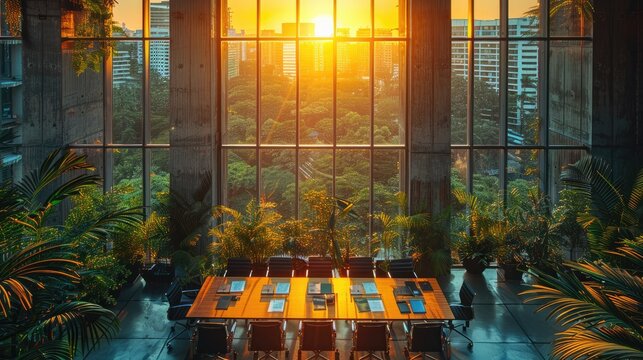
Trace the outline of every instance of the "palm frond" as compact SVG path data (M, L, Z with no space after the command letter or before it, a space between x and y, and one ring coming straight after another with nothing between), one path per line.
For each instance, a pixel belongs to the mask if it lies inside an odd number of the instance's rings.
M601 326L591 327L586 327L582 325L575 325L564 331L559 333L553 343L552 357L556 359L607 359L611 360L632 359L639 359L643 358L643 354L641 350L643 347L643 340L639 335L635 335L623 328L601 324Z
M28 330L26 336L32 340L36 340L46 338L48 334L59 334L58 338L68 340L72 354L75 354L79 347L82 353L86 353L103 339L110 339L117 335L120 328L119 321L115 314L111 311L92 303L77 301L70 302L56 305L38 325Z
M638 209L642 205L643 199L643 168L638 173L633 185L628 203L628 207L631 209Z
M70 350L69 342L65 339L59 339L61 340L48 341L43 344L40 344L31 349L26 352L19 355L16 360L68 360L74 357Z
M50 241L34 243L13 254L6 254L6 260L0 264L0 311L3 317L7 317L14 304L19 304L22 309L29 310L32 306L32 290L43 288L42 278L78 281L79 276L76 270L80 263L71 259L73 255L68 244L61 244L56 241Z

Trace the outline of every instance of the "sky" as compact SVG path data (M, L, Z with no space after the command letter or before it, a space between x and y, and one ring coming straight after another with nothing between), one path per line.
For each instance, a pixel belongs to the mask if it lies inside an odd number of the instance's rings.
M280 32L282 22L295 22L296 17L295 0L261 0L262 14L261 22L263 29L274 29ZM355 28L370 27L370 0L338 0L337 19L337 26ZM333 0L300 0L300 22L315 22L322 26L324 22L332 21L332 12ZM114 20L120 24L124 22L129 29L136 30L142 28L142 0L119 0L114 9ZM257 0L228 0L228 5L232 10L232 22L236 29L247 29L256 27L256 6ZM375 0L375 16L376 28L396 28L398 19L396 3L400 0ZM497 19L499 15L499 0L475 0L475 19ZM538 4L539 0L509 0L509 17L521 17L523 13ZM467 6L468 0L452 0L452 17L458 19L467 18ZM161 0L152 0L153 4Z

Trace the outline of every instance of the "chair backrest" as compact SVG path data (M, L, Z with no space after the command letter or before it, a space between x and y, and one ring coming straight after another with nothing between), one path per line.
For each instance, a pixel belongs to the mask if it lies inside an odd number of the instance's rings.
M294 268L293 269L293 265L292 258L288 257L271 257L268 261L268 269L267 276L272 277L292 277Z
M180 304L182 293L182 289L180 284L178 280L174 280L170 285L166 291L165 296L171 307Z
M252 270L252 265L250 259L237 257L235 258L229 258L227 262L227 267L224 276L229 277L250 277Z
M348 261L349 267L349 271L348 273L350 278L375 278L373 257L350 257Z
M385 322L356 322L356 331L354 335L353 343L355 351L367 351L371 352L388 350L388 336L389 338L387 323Z
M322 278L329 278L333 277L333 265L331 257L308 257L308 266L307 277Z
M334 330L333 321L302 321L302 335L301 350L308 351L333 351L335 348Z
M186 304L182 305L170 306L167 311L167 319L171 321L178 321L186 319L186 316L191 306L191 304Z
M413 352L440 352L442 348L443 334L443 323L417 323L412 325L411 330L411 341L409 350Z
M228 346L228 332L225 323L216 323L200 322L197 326L197 338L196 351L197 355L207 355L212 356L223 355L229 353L231 349Z
M471 307L476 294L475 293L466 282L463 282L463 283L460 289L459 294L461 304L465 306Z
M415 273L413 260L410 258L403 259L399 259L391 260L389 264L389 268L388 273L391 278L416 278L417 276Z
M249 340L249 351L279 351L283 349L282 337L283 333L282 324L280 321L250 321L251 334Z

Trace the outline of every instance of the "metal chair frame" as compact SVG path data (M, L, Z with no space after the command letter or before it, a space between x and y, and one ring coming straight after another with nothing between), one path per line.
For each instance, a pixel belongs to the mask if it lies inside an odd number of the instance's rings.
M465 283L463 283L460 290L459 294L461 303L456 305L451 305L452 308L457 307L470 308L473 313L473 300L477 294ZM464 321L464 323L456 325L453 323L453 319L448 321L449 335L450 338L452 332L455 332L463 337L468 340L468 347L471 348L473 347L474 343L472 339L464 333L470 324L470 319L459 319ZM459 327L462 327L462 331L458 330ZM457 321L458 319L454 319Z

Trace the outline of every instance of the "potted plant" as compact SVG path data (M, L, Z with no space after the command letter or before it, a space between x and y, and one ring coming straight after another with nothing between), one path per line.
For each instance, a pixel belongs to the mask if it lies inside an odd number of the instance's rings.
M279 225L278 229L283 238L283 252L290 255L293 259L293 264L296 276L306 276L307 264L305 258L310 255L322 253L313 238L310 228L310 221L307 219L288 219Z
M275 211L276 204L268 201L252 199L246 206L243 213L229 207L221 205L216 207L213 212L213 216L221 220L219 224L210 230L210 234L215 238L211 249L220 264L224 264L230 257L245 257L251 259L254 273L265 273L267 259L283 251L283 239L278 229L278 224L281 219L281 215Z
M498 221L492 215L498 204L492 204L489 206L482 206L477 197L461 190L457 190L453 192L454 196L459 203L466 206L466 210L460 215L466 218L469 225L469 229L464 231L457 232L454 247L457 252L462 264L469 273L474 274L481 274L495 258L497 248L496 239L491 231Z

